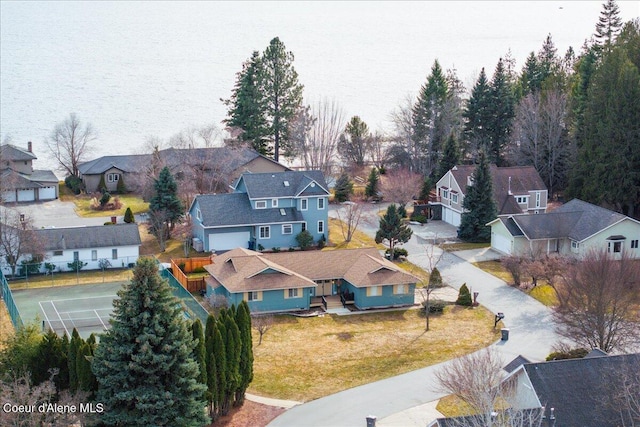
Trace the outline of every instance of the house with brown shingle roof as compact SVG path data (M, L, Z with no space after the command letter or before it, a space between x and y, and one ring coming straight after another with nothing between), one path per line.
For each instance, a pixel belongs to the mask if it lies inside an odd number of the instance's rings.
M342 297L343 304L352 303L356 309L364 309L413 305L415 286L418 279L382 257L376 248L368 248L325 251L305 251L264 253L238 248L214 257L213 264L204 267L211 275L206 279L208 295L220 295L226 298L230 304L238 304L243 300L247 301L251 310L255 312L280 312L310 309L314 301Z
M537 214L546 212L548 191L538 173L533 166L501 167L492 164L490 168L493 190L493 198L499 215ZM455 226L460 225L464 199L468 186L472 184L472 177L476 165L457 165L447 172L436 184L437 198L429 202L433 219L440 219Z

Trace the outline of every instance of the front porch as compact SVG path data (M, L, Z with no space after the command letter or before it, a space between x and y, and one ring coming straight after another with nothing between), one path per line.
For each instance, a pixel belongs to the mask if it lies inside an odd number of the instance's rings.
M355 307L354 306L353 294L342 294L338 295L333 295L317 296L311 297L310 302L310 308L322 308L325 312L330 313L337 313L338 311L342 312L344 310L352 311L347 308L349 306Z

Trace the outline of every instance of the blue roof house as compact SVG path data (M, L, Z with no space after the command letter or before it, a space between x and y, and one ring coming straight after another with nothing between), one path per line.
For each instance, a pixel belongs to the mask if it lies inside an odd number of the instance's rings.
M319 171L288 171L272 173L243 173L235 184L233 193L221 194L199 195L194 200L189 210L192 221L192 236L201 240L205 251L224 251L236 248L265 249L299 247L295 237L303 230L308 230L316 241L328 238L328 202L329 192L323 174Z

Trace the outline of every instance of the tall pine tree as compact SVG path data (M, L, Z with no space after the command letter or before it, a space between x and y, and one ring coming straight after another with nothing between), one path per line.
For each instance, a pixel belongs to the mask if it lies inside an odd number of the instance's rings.
M184 207L177 194L177 184L168 167L164 166L154 184L154 193L150 201L149 207L151 216L159 218L158 224L152 220L152 233L155 235L162 232L170 232L181 219L184 213ZM160 223L166 226L159 227Z
M466 144L466 153L475 158L479 149L485 149L489 146L491 138L490 133L490 123L492 119L491 94L491 89L484 68L482 68L479 76L472 90L469 100L467 101L463 116L465 120L465 128L464 132Z
M215 340L218 333L217 329L216 320L213 314L209 314L206 324L205 333L205 344L206 355L205 364L207 371L207 396L210 416L214 422L217 417L219 397L219 375L217 371L218 367L218 361L220 353L216 357L216 344Z
M158 425L200 426L206 423L204 394L206 387L199 383L199 367L192 354L195 343L186 323L182 310L166 281L159 276L156 262L149 258L140 258L133 271L133 280L117 293L120 298L115 300L111 329L102 336L92 362L92 369L99 382L97 398L106 408L100 420L107 425L145 426Z
M199 382L202 384L207 385L206 347L205 336L201 321L197 318L192 325L192 331L193 339L198 341L193 351L193 358L197 361L199 368L200 373L199 378Z
M460 152L457 141L453 133L451 133L445 144L442 159L440 160L438 172L437 179L439 179L444 176L447 172L455 166L460 163Z
M608 0L603 6L599 19L596 25L595 36L597 42L600 47L604 47L606 48L612 45L616 37L619 33L622 27L622 20L620 17L619 7L614 0Z
M254 51L250 59L245 62L242 69L238 74L231 98L222 102L229 108L227 113L228 117L223 121L228 127L241 129L240 140L251 144L252 148L264 155L273 156L273 148L269 146L268 140L269 132L266 116L266 99L263 86L264 67L259 51Z
M250 310L247 302L243 300L237 308L236 315L236 320L240 333L241 344L240 367L239 365L240 380L236 390L235 401L236 405L242 405L245 398L245 393L249 385L253 379L253 347L251 329L251 321Z
M73 328L72 335L69 346L67 355L69 378L69 389L72 393L75 392L78 387L78 378L76 368L76 358L79 348L83 341L80 336L76 328Z
M488 125L489 137L488 146L486 147L489 161L500 166L504 164L504 149L508 143L512 126L512 122L515 115L514 99L511 82L504 66L502 58L498 62L491 82L489 95L490 117Z
M463 204L464 211L461 218L461 224L459 230L459 237L464 240L475 242L488 242L491 238L491 228L485 225L497 217L497 213L493 196L492 181L489 164L485 154L482 150L479 154L479 162L472 175L472 184L467 186Z
M302 103L303 85L298 82L298 75L293 66L294 56L291 51L287 51L283 42L277 37L272 39L262 56L263 70L264 70L262 87L266 102L266 118L269 129L269 134L273 140L273 150L274 160L278 162L281 150L286 155L292 154L293 148L290 143L289 130Z

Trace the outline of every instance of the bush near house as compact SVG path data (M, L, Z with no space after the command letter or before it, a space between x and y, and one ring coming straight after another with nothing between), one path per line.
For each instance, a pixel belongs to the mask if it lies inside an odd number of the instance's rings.
M456 303L457 305L466 306L472 306L473 301L469 289L465 283L461 287L459 291L458 300L457 298Z

